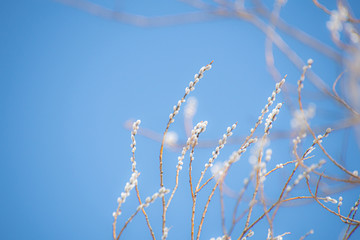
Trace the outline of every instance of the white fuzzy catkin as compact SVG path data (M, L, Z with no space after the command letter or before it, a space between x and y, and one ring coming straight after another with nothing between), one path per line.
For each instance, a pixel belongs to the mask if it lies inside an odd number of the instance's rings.
M278 103L277 105L268 116L265 123L265 131L264 129L265 134L268 134L270 129L272 128L272 123L276 120L276 116L277 116L282 106L282 103Z
M312 59L308 59L307 64L307 65L303 67L303 73L302 73L300 78L297 83L298 87L298 91L300 91L303 87L303 83L305 79L305 74L308 69L310 69L313 63L313 60Z
M211 240L231 240L231 237L224 235L224 236L215 238L213 237L209 239Z
M137 179L140 174L135 170L132 174L130 178L129 182L127 182L124 188L124 193L123 191L118 199L117 198L118 206L117 211L113 213L113 216L116 217L121 214L120 210L121 206L125 201L128 196L130 195L130 191L135 187L137 183Z
M132 142L130 146L132 149L133 156L132 156L130 160L131 160L132 164L132 172L135 172L136 167L136 163L134 154L136 149L136 144L135 135L136 135L139 128L139 126L141 122L142 121L138 120L134 122L132 127L131 138Z
M213 165L214 160L218 157L219 154L221 149L223 148L226 143L228 138L232 135L232 131L236 128L237 124L234 124L230 127L228 127L226 133L224 134L223 135L222 139L219 140L219 144L212 153L212 157L210 159L209 157L208 163L205 164L205 171L210 167L214 166Z
M179 112L181 106L185 101L185 99L189 93L195 89L195 86L203 76L204 72L211 69L211 64L213 63L211 63L205 66L200 69L198 74L195 74L194 79L195 80L190 82L188 87L185 88L185 93L183 97L179 100L177 104L173 106L173 111L169 116L169 123L173 123L174 122L174 118Z
M165 240L166 239L168 235L169 229L168 227L165 227L163 232L162 239L163 240Z
M317 136L318 137L313 140L313 144L321 143L323 138L327 137L332 130L331 128L327 128L325 133L322 135L321 134Z
M251 229L247 234L247 235L242 238L242 240L246 240L248 238L253 236L254 234L254 233Z
M138 210L140 210L144 208L149 206L152 203L158 198L161 198L166 194L170 192L170 190L165 188L166 187L161 187L158 192L154 193L151 197L147 197L145 200L145 202L138 206L137 209Z
M202 121L198 123L191 132L191 136L188 139L185 146L183 148L181 154L178 158L178 163L176 167L178 170L178 171L182 169L183 161L184 158L186 153L190 148L191 146L195 146L197 143L199 134L205 131L208 123L207 121Z
M290 232L286 232L282 234L275 237L271 238L272 233L270 229L268 229L268 234L266 240L283 240L283 236L290 234Z
M358 209L358 207L360 203L360 196L359 199L355 202L353 207L351 207L351 212L355 211L355 213Z
M202 172L201 175L202 177L210 166L211 168L211 172L213 176L217 179L222 176L225 170L225 166L228 166L229 163L228 162L222 163L224 162L218 163L216 163L214 167L213 164L214 160L218 157L219 154L221 149L223 148L227 141L227 138L231 136L232 135L232 131L236 128L237 124L233 124L232 126L227 128L227 130L226 134L223 134L223 138L219 140L219 146L216 147L215 151L212 152L212 157L210 158L209 159L207 163L205 163L205 168Z
M330 196L326 196L328 197L325 197L324 202L330 202L334 204L337 204L339 202L337 200L330 197Z
M136 144L135 135L136 135L139 128L139 126L141 122L142 121L138 120L133 123L132 127L131 138L132 142L130 146L132 149L132 156L130 160L131 160L132 164L132 174L129 181L125 184L124 190L120 195L117 200L118 204L117 210L113 213L113 217L115 218L121 214L121 213L120 209L122 204L125 202L126 198L130 195L130 191L137 185L137 178L139 177L140 173L139 174L137 170L136 172L136 165L135 156Z
M338 207L340 207L341 206L343 201L343 197L341 195L338 200Z
M280 93L282 85L285 83L285 76L280 82L276 83L275 88L275 89L272 93L271 98L270 96L267 100L267 103L264 108L263 108L261 112L261 116L258 117L258 121L256 125L261 124L263 119L263 116L269 111L269 107L272 105L276 98L276 95ZM255 130L253 127L250 132L251 132L251 135Z
M257 138L252 138L248 140L249 141L245 143L244 146L243 146L237 151L233 152L233 153L230 158L228 162L230 163L228 164L231 164L238 161L239 160L242 153L246 152L247 148L253 143L256 143L257 142Z

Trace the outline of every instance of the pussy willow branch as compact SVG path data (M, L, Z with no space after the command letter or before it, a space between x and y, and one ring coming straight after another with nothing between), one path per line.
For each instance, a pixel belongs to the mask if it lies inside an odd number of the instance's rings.
M163 135L160 150L159 159L160 179L160 187L162 188L164 187L163 176L163 152L166 135L168 131L170 126L174 121L175 116L177 115L180 109L182 103L185 102L185 99L191 91L193 91L195 88L196 83L203 77L204 72L210 69L213 62L212 60L210 63L200 69L198 74L195 75L195 80L190 82L189 87L186 87L185 92L183 96L174 107L174 111L170 114L168 122L165 130ZM164 235L165 230L166 216L167 209L165 200L165 196L162 196L162 205L163 209L162 218L162 234Z
M358 180L360 180L360 177L355 175L337 162L337 161L330 156L330 155L325 149L320 142L317 142L317 144L330 161L334 163L337 167L347 174L354 178ZM298 100L299 108L303 115L305 116L304 110L302 104L301 96L301 92L302 86L303 84L301 80L299 80L298 93ZM313 131L306 119L305 120L304 122L308 130L311 134L312 135L314 140L318 139L317 138L316 135ZM305 78L305 74L307 69L310 68L311 64L306 67L305 66L302 74L301 79L303 79Z

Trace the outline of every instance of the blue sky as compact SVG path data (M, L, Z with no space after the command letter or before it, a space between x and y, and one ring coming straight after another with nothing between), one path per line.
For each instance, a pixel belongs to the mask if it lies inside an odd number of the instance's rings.
M164 131L172 107L183 95L184 89L201 67L214 60L213 67L200 82L192 96L198 98L199 108L194 121L207 120L209 124L203 139L218 139L231 124L238 122L237 136L244 136L253 125L275 84L266 68L264 53L265 37L260 31L248 23L235 19L217 19L195 23L146 28L138 27L98 17L54 1L36 0L28 1L20 0L3 2L0 12L0 74L1 78L0 95L1 129L0 139L1 223L2 239L111 239L112 212L116 209L116 200L131 175L130 152L130 133L123 125L128 119L142 119L141 127L160 133ZM287 22L331 45L330 35L325 25L329 17L309 1L289 1L280 14ZM336 218L314 204L307 209L320 212L311 224L308 214L283 227L279 221L278 234L291 231L297 239L313 227L316 233L313 239L328 239L340 232L343 227ZM138 136L137 162L141 175L139 183L145 197L158 190L158 161L159 143L142 136ZM339 65L285 35L284 39L296 50L304 61L312 57L315 61L313 68L330 85L342 69ZM192 11L191 7L177 1L137 2L124 2L122 6L128 12L152 16ZM187 184L175 202L169 220L171 227L169 239L183 239L188 237L181 228L188 226L189 218L184 221L178 219L187 205L182 206L182 199L188 197ZM276 64L282 75L288 74L288 82L295 85L300 74L276 48ZM218 202L214 202L214 210L209 213L209 231L203 234L205 240L222 234L218 219ZM125 233L124 239L135 237L149 237L143 221L143 215L138 217ZM185 140L181 112L171 130L178 132L180 140ZM289 113L284 109L284 117L279 117L278 131L289 129ZM175 170L177 152L166 150L165 154L169 159L168 169ZM159 226L158 205L154 204L153 216L155 229ZM322 231L322 213L329 222L325 228L331 227L334 231ZM210 156L212 149L202 149L198 151L205 160ZM360 154L353 141L348 154ZM280 158L282 149L280 145L274 145L273 150ZM297 218L284 210L282 219ZM225 160L234 148L225 150L221 160ZM323 102L319 107L328 110L334 108ZM266 228L259 228L259 237L265 234ZM360 9L359 3L353 1L353 9ZM352 194L349 201L350 206L357 197ZM112 1L105 1L103 6L113 6ZM135 209L136 205L129 200L129 208ZM344 113L340 110L334 109L339 116ZM359 167L357 163L350 163L351 167ZM245 176L247 165L241 174ZM309 82L310 91L314 89Z

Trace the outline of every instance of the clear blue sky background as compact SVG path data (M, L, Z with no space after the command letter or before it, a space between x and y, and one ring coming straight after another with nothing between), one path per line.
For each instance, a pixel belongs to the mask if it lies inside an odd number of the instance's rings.
M193 95L199 99L199 109L195 121L206 120L210 122L204 139L218 139L228 126L238 121L239 125L236 134L243 137L252 126L271 92L274 84L265 66L264 53L264 35L252 26L239 20L221 19L197 23L151 28L141 28L97 17L54 1L36 0L3 1L0 11L0 181L1 190L0 205L0 238L9 240L26 239L111 239L112 212L116 209L116 200L131 175L130 152L130 132L123 127L127 119L142 119L141 126L161 133L164 129L170 112L199 68L214 60L213 68L198 85ZM276 228L278 235L288 230L294 234L287 239L297 239L313 227L316 234L310 239L335 239L344 226L334 217L315 205L309 208L325 217L310 217L311 213L295 216L282 211L285 226L281 220ZM325 24L329 17L314 6L311 1L290 0L280 15L289 23L330 44L329 34ZM141 175L139 182L144 198L158 190L158 161L159 143L138 135L137 163ZM122 4L127 11L150 16L192 11L188 5L174 1L135 1ZM183 198L189 199L187 182L175 203L168 222L172 228L168 239L188 239L189 216L180 221L182 212L190 213L190 209L182 204ZM330 85L340 71L336 64L289 38L285 37L305 61L309 58L315 59L314 68ZM214 201L214 210L209 212L204 239L221 235L218 202ZM150 236L140 214L125 233L125 239L146 239ZM288 74L288 81L295 85L300 73L276 50L277 64L282 74ZM160 213L155 203L151 218L155 229L159 235ZM174 172L177 153L165 151L170 163L165 166ZM180 114L172 129L178 132L180 139L185 140ZM279 124L279 130L289 129L289 120L285 113ZM262 239L266 234L266 226L259 229L253 239ZM211 148L200 151L204 161L210 156ZM131 198L125 205L136 209L135 198ZM281 147L273 146L274 154L281 157ZM222 162L232 152L231 148L221 157ZM358 2L352 0L354 9L358 10L360 6ZM173 185L173 178L169 179L169 186ZM324 219L330 223L322 227ZM131 209L121 217L129 216ZM356 196L349 200L350 207ZM112 6L111 0L103 4ZM239 181L247 176L244 172ZM289 157L287 147L284 151Z

